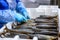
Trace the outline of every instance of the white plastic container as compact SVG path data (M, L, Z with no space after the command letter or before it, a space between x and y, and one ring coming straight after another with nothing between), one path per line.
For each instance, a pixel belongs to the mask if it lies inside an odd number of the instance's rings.
M58 15L59 17L59 25L60 27L60 9L59 11L59 15L58 12L58 6L55 5L55 6L50 5L52 6L48 5L42 5L37 8L27 8L27 10L29 14L30 17L34 19L35 18L41 15L49 15L53 16ZM16 38L16 40L31 40L33 39L21 39L17 36L18 37L12 38L0 38L0 40L14 40ZM34 36L33 40L39 40L37 39L39 38L35 37ZM11 28L11 27L10 26L10 28ZM60 28L59 28L59 29L60 29Z
M58 6L56 5L41 5L37 8L27 8L27 12L28 11L31 18L35 18L41 15L49 15L53 16L58 15Z

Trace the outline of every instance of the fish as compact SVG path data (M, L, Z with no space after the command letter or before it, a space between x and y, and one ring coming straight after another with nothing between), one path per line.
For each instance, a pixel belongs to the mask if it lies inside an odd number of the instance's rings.
M38 37L39 40L52 40L58 38L54 36L45 35L39 34L28 34L31 38L36 37L34 36Z
M42 15L38 16L40 17L36 17L39 18L48 19L57 18L58 16L59 15L54 16Z

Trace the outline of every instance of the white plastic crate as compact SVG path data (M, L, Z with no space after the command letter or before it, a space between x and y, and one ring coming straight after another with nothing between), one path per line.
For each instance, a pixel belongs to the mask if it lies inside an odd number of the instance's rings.
M41 5L37 8L27 8L27 12L28 11L31 18L35 18L41 15L49 15L53 16L58 15L58 6L56 5Z
M48 15L55 16L53 15L59 15L59 18L60 16L60 11L59 14L58 13L58 6L53 6L41 5L43 6L39 6L38 8L27 8L27 10L29 14L29 15L31 18L35 18L41 15ZM39 38L35 37L32 39L20 39L19 37L16 37L12 38L0 38L0 40L39 40L37 39ZM59 24L60 22L60 18L59 19ZM9 28L11 28L10 26ZM55 11L54 12L54 10L55 10Z

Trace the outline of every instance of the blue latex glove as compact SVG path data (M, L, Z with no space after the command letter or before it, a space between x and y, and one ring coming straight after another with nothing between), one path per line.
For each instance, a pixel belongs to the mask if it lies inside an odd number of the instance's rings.
M21 22L25 21L26 23L27 20L24 16L18 13L14 12L14 17L17 22Z
M9 22L18 21L16 22L21 22L25 21L26 23L27 20L24 16L20 14L13 10L14 11L10 10L0 10L0 28L5 24Z
M18 3L16 7L16 11L23 15L27 20L30 19L30 18L27 11L22 2L18 2Z
M15 10L15 8L18 13L23 15L27 20L30 19L30 18L26 9L21 1L22 0L12 0L9 4L9 6L11 10Z
M0 8L0 28L2 28L3 25L6 24L7 22L17 21L17 22L27 21L27 19L31 19L29 18L28 14L25 8L23 7L23 5L21 5L22 3L19 2L17 6L17 13L16 10L11 10L8 8L9 5L6 4L5 7L4 6L2 6L3 10ZM5 1L4 3L2 2L2 4L6 3ZM7 9L6 11L5 9ZM21 7L20 6L21 6ZM6 8L5 7L6 7ZM5 8L5 9L4 8Z

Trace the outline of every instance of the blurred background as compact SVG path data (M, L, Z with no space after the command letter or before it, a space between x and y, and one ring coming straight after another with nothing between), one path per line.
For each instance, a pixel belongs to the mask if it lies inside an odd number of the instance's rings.
M25 7L30 8L36 8L41 5L58 5L58 1L60 0L22 0L23 4L24 2Z

